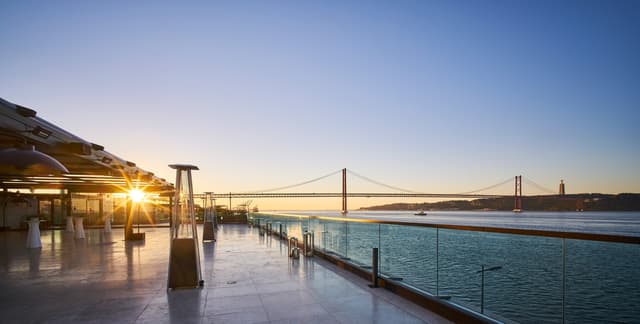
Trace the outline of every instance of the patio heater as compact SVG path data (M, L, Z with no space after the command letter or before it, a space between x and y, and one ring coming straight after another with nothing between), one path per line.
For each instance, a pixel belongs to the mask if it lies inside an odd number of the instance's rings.
M214 227L214 229L218 230L218 224L216 212L216 199L211 196L212 215L213 219Z
M212 200L211 199L212 192L205 192L204 209L204 214L203 237L203 241L216 241L215 233L214 228L214 223L213 214L211 206L207 207L207 202Z
M204 282L201 278L201 274L196 224L194 206L192 180L191 170L199 170L197 166L189 165L180 165L176 164L168 166L176 170L176 184L172 217L171 229L170 254L168 284L168 289L185 288L194 288L203 286Z

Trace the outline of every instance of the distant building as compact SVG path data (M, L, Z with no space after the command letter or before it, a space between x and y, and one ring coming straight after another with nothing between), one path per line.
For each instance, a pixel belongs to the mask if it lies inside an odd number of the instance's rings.
M564 196L565 194L565 183L564 185L563 181L562 179L559 185L559 194L560 196Z

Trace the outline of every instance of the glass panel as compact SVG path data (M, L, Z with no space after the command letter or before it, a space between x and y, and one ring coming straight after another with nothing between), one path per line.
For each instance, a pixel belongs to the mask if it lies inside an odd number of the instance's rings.
M114 206L114 202L111 195L107 194L103 199L103 221L107 219L108 218L112 220L113 220Z
M379 224L361 223L348 223L348 228L347 245L348 251L347 255L352 262L361 266L368 268L372 267L372 248L379 248Z
M380 268L381 274L392 278L401 279L405 283L426 291L432 294L436 295L437 270L437 229L433 228L410 226L382 224L380 228L381 245L380 250Z
M438 280L436 290L437 294L444 297L450 297L453 302L462 304L475 310L480 310L480 276L475 273L480 270L483 264L480 255L480 234L476 232L452 230L438 229Z
M177 185L176 190L175 212L173 226L174 226L173 237L176 238L194 238L195 236L193 222L195 221L194 208L194 204L192 196L190 178L190 170L178 170L178 176L177 178L179 182Z
M538 323L555 323L562 322L563 272L562 239L554 238L519 235L490 233L481 233L481 261L484 266L484 313L495 318L506 318L522 322L527 322L533 320ZM482 272L476 275L482 280Z
M40 200L39 198L38 203L38 214L41 220L44 220L51 221L51 200L48 199L44 200Z
M77 198L73 197L71 201L72 201L72 216L77 217L82 217L86 216L86 207L87 207L85 198Z
M53 224L58 225L63 225L65 220L64 220L62 216L63 214L63 205L61 199L53 199Z
M93 199L87 199L86 202L86 210L85 225L90 225L101 224L102 222L99 211L100 211L100 201L99 199L95 199L91 198Z
M323 220L320 220L321 224L324 229L321 236L322 245L327 253L334 254L342 257L346 257L347 253L346 249L347 247L346 236L346 223L341 221Z
M567 322L582 323L601 323L608 322L631 323L640 321L640 244L630 244L566 239L566 293L565 318Z
M314 246L316 250L322 250L325 248L321 245L322 243L322 233L324 229L323 226L317 218L310 218L309 221L310 230L314 233Z
M547 323L570 322L588 323L609 322L636 322L640 317L640 257L640 245L564 239L538 236L483 232L391 224L372 224L303 216L289 217L274 215L256 215L264 226L267 220L274 222L274 231L278 231L277 223L282 223L284 231L302 240L301 229L314 230L316 248L336 257L347 258L363 267L370 268L372 247L380 247L380 270L382 274L419 289L503 321Z

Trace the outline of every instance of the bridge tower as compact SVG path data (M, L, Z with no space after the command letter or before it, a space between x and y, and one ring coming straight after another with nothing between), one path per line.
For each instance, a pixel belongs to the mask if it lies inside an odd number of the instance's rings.
M565 183L564 185L563 180L560 180L559 189L559 196L564 196L565 194Z
M522 210L522 177L521 175L519 176L515 176L515 186L514 203L514 207L513 211L516 212L521 212Z
M346 181L347 181L346 173L347 169L343 167L342 172L342 214L346 214L348 213L347 204L347 185Z

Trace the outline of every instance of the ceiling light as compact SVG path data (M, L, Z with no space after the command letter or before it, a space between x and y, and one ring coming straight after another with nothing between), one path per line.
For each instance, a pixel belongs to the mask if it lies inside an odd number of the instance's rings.
M16 112L20 115L24 117L35 117L36 115L36 111L32 109L19 105L15 105L16 107Z
M91 144L92 149L98 151L102 151L104 150L104 146L98 144L92 143Z
M46 139L53 133L49 130L45 129L40 126L36 126L33 130L29 131L33 134L44 139Z
M69 173L68 169L58 161L52 157L41 152L35 150L34 146L25 144L17 148L12 148L0 150L0 175L42 176L57 175Z
M62 144L62 149L66 152L73 154L84 155L91 155L92 153L91 149L91 145L81 142L72 142L68 143Z

